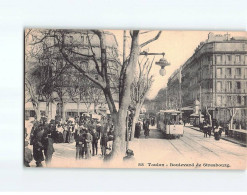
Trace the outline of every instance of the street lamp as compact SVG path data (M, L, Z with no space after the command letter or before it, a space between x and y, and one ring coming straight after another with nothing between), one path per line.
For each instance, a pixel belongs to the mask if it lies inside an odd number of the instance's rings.
M158 63L157 61L155 64L161 66L161 68L159 72L161 76L165 76L166 72L164 68L169 65L171 64L169 63L168 62L164 57L164 53L163 55L163 58L160 59Z
M166 72L164 68L169 65L171 64L169 63L168 62L164 57L165 53L164 52L162 53L149 53L145 51L144 51L139 54L141 55L147 55L145 56L150 55L162 55L163 57L157 62L155 62L155 64L161 66L161 68L159 72L159 73L161 76L165 76Z

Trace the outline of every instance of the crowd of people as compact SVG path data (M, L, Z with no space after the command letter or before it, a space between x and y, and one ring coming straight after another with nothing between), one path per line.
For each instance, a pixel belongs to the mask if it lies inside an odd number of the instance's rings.
M144 118L143 120L139 119L135 125L135 130L134 137L136 138L140 138L141 132L143 128L144 131L144 135L146 139L149 137L150 128L150 124L151 126L155 126L155 117L152 117L148 118Z
M212 124L211 126L210 122L204 119L199 125L200 130L204 133L204 137L210 136L209 137L213 134L216 140L219 140L222 134L222 132L225 132L226 135L228 135L229 128L229 124L228 123L224 125L225 126L219 124L217 120L213 120Z
M107 154L107 150L111 151L112 147L112 142L114 137L113 132L113 125L110 119L102 116L101 120L91 118L87 116L83 115L82 116L68 119L63 123L61 123L61 120L52 120L48 123L46 117L42 117L40 121L34 120L30 133L27 132L27 128L25 128L25 146L24 165L29 168L30 162L34 159L37 167L42 167L42 161L45 161L47 167L50 165L54 151L53 143L75 143L75 159L88 159L93 156L98 155L98 144L100 144L101 150L101 154L103 157ZM28 147L28 143L33 146L33 151Z

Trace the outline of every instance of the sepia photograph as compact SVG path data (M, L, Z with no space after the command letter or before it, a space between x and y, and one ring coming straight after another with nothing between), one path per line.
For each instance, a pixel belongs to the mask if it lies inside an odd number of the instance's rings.
M146 169L203 169L246 170L247 164L247 31L183 31L161 30L122 30L27 28L23 32L24 42L24 93L23 166L30 168L42 167L47 168L123 168Z

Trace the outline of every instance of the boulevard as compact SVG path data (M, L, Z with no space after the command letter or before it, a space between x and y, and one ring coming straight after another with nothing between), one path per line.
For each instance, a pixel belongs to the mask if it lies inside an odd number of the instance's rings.
M243 169L246 165L247 153L247 148L240 145L229 142L222 139L216 141L213 136L205 138L202 132L199 132L193 129L189 126L184 126L184 135L178 139L165 139L163 134L154 126L150 126L150 134L149 138L145 138L143 130L141 131L141 135L139 139L135 139L129 143L129 148L133 150L135 159L134 162L122 164L127 168L158 168L191 169L198 168L209 169L217 167L218 168L225 168L229 169L236 166ZM60 143L54 144L55 154L54 152L51 167L53 164L57 167L85 167L89 168L108 167L108 164L103 162L99 145L98 148L98 156L92 156L91 159L87 159L75 160L75 150L76 152L75 142L71 143ZM35 161L32 161L31 166L35 166ZM197 165L201 163L201 166Z

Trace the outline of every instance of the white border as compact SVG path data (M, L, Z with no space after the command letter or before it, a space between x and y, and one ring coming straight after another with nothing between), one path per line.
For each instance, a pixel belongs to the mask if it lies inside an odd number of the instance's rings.
M27 0L19 1L1 0L0 5L0 54L1 58L0 83L0 139L0 190L7 191L247 191L247 176L246 171L216 171L195 170L191 171L185 170L129 170L111 169L107 170L99 169L23 169L22 164L23 112L23 36L25 27L76 28L135 29L208 30L246 30L247 24L247 1L241 0L236 1L224 0L189 0L185 1L173 0L124 0L120 1L106 0L83 1L69 0L39 0L35 1Z

